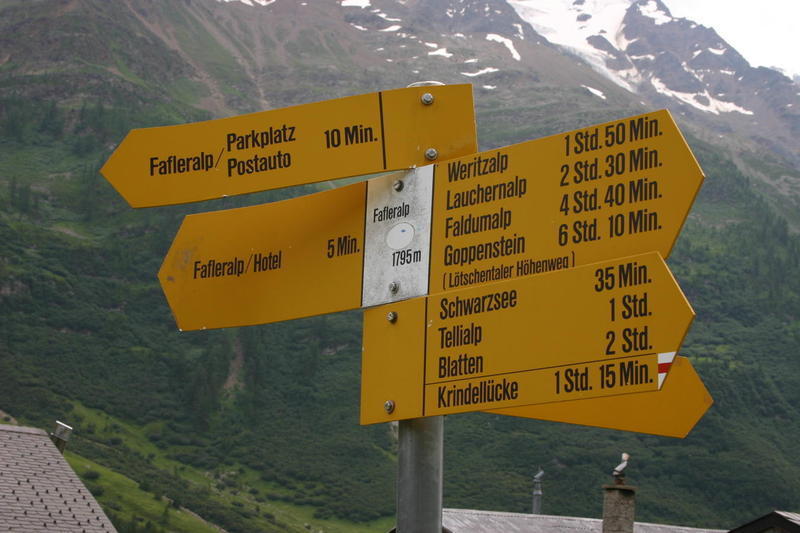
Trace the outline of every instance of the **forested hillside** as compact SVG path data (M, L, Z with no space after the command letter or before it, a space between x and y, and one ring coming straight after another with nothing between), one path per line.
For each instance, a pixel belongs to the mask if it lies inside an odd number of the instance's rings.
M222 100L232 107L259 108L264 101L248 92L248 70L222 53L213 60L196 49L191 61L162 47L141 21L126 22L130 12L92 2L72 2L82 9L96 8L98 17L48 16L45 1L28 11L25 2L0 1L0 30L25 28L40 16L55 35L71 35L85 53L64 53L60 60L12 47L19 60L0 63L0 409L23 423L49 429L56 418L76 427L68 457L122 531L203 531L203 519L231 531L306 531L305 523L328 532L388 530L393 523L396 440L391 425L358 426L361 312L356 311L264 326L178 333L155 276L184 214L275 201L318 189L312 186L183 206L132 210L98 174L98 168L130 128L201 120L224 112L204 105L199 79L208 75L220 86L233 77L243 81ZM796 185L800 172L766 153L746 152L747 162L727 144L714 144L677 116L707 178L668 264L698 314L680 353L689 357L717 403L685 441L477 413L447 417L445 428L445 506L528 512L533 475L540 466L546 470L544 513L599 517L600 489L622 450L633 455L627 479L639 487L637 520L729 528L777 508L796 510L800 495L800 465L795 457L800 435L800 239L783 217L782 198L763 186L765 176ZM600 100L578 89L564 89L540 75L503 92L476 91L479 139L483 150L649 110L609 88L612 100ZM270 102L293 103L400 86L402 78L434 77L437 72L392 72L383 77L379 67L325 73L302 62L279 64L275 94L267 84L259 89ZM187 43L208 36L181 7L166 9ZM216 65L199 74L201 61ZM92 34L93 23L107 30Z

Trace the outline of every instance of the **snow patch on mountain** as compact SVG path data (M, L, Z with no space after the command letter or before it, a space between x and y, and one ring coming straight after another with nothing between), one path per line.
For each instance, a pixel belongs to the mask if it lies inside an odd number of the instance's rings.
M638 7L641 14L654 20L656 25L661 25L672 21L674 19L659 8L657 4L654 0L652 0L645 5Z
M595 95L604 100L606 100L606 97L604 93L598 89L585 85L580 85L584 88L591 93Z
M513 59L517 61L521 61L521 57L515 47L512 40L502 36L495 34L487 34L486 40L501 43L508 49L511 54Z
M227 3L234 1L240 1L245 4L250 6L254 6L254 3L263 6L267 6L275 2L277 0L217 0L222 2Z
M480 76L484 74L497 72L499 69L492 67L488 67L475 72L461 72L462 75L469 77L475 77Z
M722 112L737 112L746 115L754 115L752 111L743 108L731 102L727 102L713 98L706 89L703 93L688 93L671 90L658 78L655 77L650 80L652 85L659 93L675 98L700 110L718 115Z
M370 0L341 0L341 7L358 7L363 9L371 6ZM225 0L230 1L232 0Z
M429 56L439 56L443 57L448 58L452 57L454 55L452 53L448 52L447 48L439 48L439 49L429 52L428 53Z
M631 41L626 40L623 34L623 18L634 0L585 0L581 1L561 0L507 0L522 19L531 25L535 31L552 43L563 47L587 61L596 70L627 90L635 93L635 85L640 80L636 73L623 70L612 70L607 65L608 60L613 59L612 50L626 50ZM592 44L590 38L608 40L607 50L601 49Z
M374 10L373 12L375 12L377 16L378 16L389 22L402 22L402 19L389 17L388 15L378 10Z
M615 43L617 36L620 32L622 21L632 0L586 0L582 2L575 2L560 0L507 0L522 19L529 23L537 32L553 43L566 47L583 56L598 56L598 50L587 42L587 38L593 35L604 35L610 42Z

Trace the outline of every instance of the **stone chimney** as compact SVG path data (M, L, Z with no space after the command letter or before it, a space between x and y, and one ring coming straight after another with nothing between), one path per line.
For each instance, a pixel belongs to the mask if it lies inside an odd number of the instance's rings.
M624 470L627 466L628 454L622 453L622 462L615 469L613 473L614 483L609 485L603 485L603 520L602 533L633 533L634 529L635 507L635 494L636 488L625 484Z
M56 426L54 432L50 433L50 438L56 446L59 451L63 454L72 432L73 428L59 421L56 421Z

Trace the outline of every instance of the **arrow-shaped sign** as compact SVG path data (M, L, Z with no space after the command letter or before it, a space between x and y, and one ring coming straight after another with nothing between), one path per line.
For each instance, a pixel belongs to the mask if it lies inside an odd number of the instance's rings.
M547 272L655 250L668 257L703 180L703 174L668 111L663 110L442 162L433 166L434 183L431 189L430 225L403 220L406 206L428 206L418 187L407 195L406 189L384 191L370 183L367 217L364 304L378 304L387 301L387 285L399 287L393 298L400 299ZM390 238L401 229L416 237L407 241Z
M191 202L423 165L436 158L447 159L475 152L475 124L471 85L449 85L405 88L190 124L131 130L100 171L133 208Z
M663 110L518 144L437 164L435 175L429 293L548 271L656 250L667 259L704 178L702 172L668 111Z
M362 423L367 423L611 395L658 390L695 314L659 254L651 253L597 263L573 269L423 297L370 309L365 312L362 364Z
M612 429L644 433L681 438L685 437L713 404L713 400L688 359L678 355L674 360L668 377L659 391L534 405L489 411L491 413Z
M702 173L668 113L661 111L385 176L334 190L272 204L187 216L158 274L180 329L216 328L258 324L374 305L459 288L553 271L613 258L656 250L664 256L669 253L702 181ZM599 177L586 182L572 144L566 156L565 139L581 139L581 157L590 152ZM567 180L546 170L568 160ZM573 229L587 221L591 238L578 237ZM599 162L607 160L606 154L614 156L614 174ZM588 149L598 142L584 139L606 139L611 146ZM609 233L621 219L625 230ZM646 148L650 164L640 162Z
M269 204L186 216L159 271L159 280L180 329L191 330L269 323L356 308L360 306L363 254L363 210L367 183L361 182L341 188Z

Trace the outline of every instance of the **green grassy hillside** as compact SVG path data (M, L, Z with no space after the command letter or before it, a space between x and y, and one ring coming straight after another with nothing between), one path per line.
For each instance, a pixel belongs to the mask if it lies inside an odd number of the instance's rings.
M310 192L310 187L184 206L131 210L96 171L129 128L199 120L210 116L400 86L408 79L428 73L380 69L368 62L358 66L356 43L324 37L325 58L344 56L335 68L320 69L320 57L302 50L317 49L324 39L312 31L290 35L284 18L261 37L250 23L213 25L202 3L146 3L157 15L139 13L125 2L0 2L0 50L8 50L0 75L0 408L27 424L48 428L56 417L76 427L68 458L122 531L203 531L206 522L233 532L293 531L359 532L387 530L393 525L396 440L390 425L358 426L361 313L356 311L264 326L178 333L155 276L184 214L266 202ZM599 517L600 489L622 450L633 454L628 481L639 486L638 520L729 528L776 508L796 509L800 496L800 465L796 458L800 413L800 240L782 216L787 204L762 178L798 175L778 162L751 158L739 167L729 150L689 136L689 143L708 177L669 263L698 316L683 347L717 402L685 441L483 414L448 416L445 439L445 506L528 511L532 476L541 465L546 471L545 513ZM485 149L641 112L640 103L610 89L608 103L541 78L519 76L508 92L476 91L479 139ZM280 36L287 39L275 57L252 53L258 36L266 49ZM52 52L50 37L61 43L58 55ZM254 82L269 74L275 85ZM758 179L739 168L759 169ZM24 31L29 41L10 38Z

